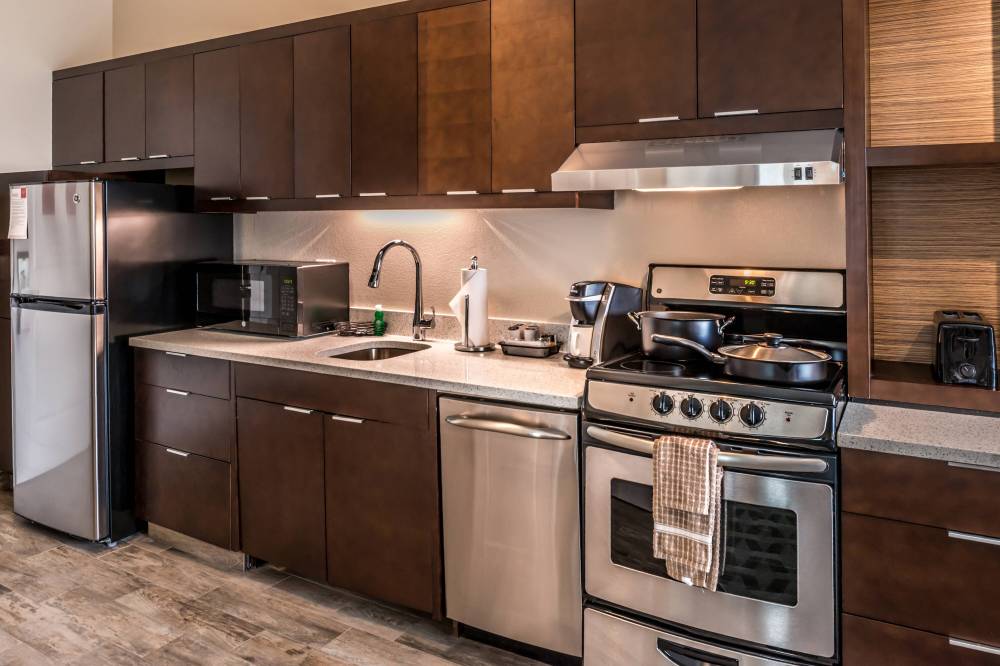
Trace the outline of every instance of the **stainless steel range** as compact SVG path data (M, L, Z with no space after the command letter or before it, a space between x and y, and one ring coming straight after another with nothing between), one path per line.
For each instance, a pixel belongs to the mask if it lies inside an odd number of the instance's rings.
M585 594L585 661L590 664L655 664L748 666L795 663L834 663L838 660L837 497L836 429L846 401L844 363L846 331L842 272L651 265L646 309L712 313L731 318L721 347L705 358L699 353L677 360L656 360L640 354L598 365L588 370L583 429ZM720 460L724 467L723 563L717 592L691 587L667 577L664 561L653 557L651 443L664 433L685 433L712 438L721 449ZM718 360L730 356L778 360L768 382L739 374L740 368ZM822 362L822 371L807 375L783 374L782 350L798 361L804 350Z

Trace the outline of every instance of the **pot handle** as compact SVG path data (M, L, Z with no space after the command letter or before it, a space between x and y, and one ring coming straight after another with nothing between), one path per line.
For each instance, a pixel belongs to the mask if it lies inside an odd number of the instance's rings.
M721 333L727 327L735 321L735 316L730 316L726 317L719 327L719 332Z
M641 331L642 327L641 326L641 320L638 314L634 312L628 312L627 316L635 325L637 329Z
M679 346L687 348L697 352L712 362L723 365L726 361L726 357L717 353L713 352L704 346L689 339L675 336L669 336L658 334L651 334L650 339L654 342L659 344Z

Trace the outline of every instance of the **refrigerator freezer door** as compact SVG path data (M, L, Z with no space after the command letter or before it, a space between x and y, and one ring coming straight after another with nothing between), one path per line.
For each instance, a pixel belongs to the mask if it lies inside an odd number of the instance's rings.
M91 305L40 303L11 308L14 435L14 512L46 526L96 542L107 537L109 526L105 400L105 313L93 314Z
M60 299L91 300L105 300L104 183L97 181L75 181L28 185L28 239L11 240L11 293Z

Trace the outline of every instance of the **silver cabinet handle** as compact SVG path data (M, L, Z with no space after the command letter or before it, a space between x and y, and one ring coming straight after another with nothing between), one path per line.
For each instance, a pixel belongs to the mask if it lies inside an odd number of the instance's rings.
M148 159L159 159L171 157L167 154L157 154L155 155L150 155L149 154Z
M212 201L232 201L234 197L230 196L216 196L209 199Z
M165 389L166 392L170 394L179 396L183 397L187 397L190 393L173 389Z
M764 455L726 452L719 452L718 457L719 464L725 467L764 471L785 472L820 473L825 472L828 468L827 461L818 458ZM653 441L647 438L636 437L594 426L588 426L587 435L599 441L641 453L652 454Z
M317 194L316 193L315 198L319 199L332 198L340 198L341 195L338 193L334 193L332 194Z
M118 160L120 161L138 161L140 158L137 156L130 156L128 157L123 157Z
M639 118L637 122L641 123L664 122L673 121L677 121L680 119L679 116L673 115L675 116L650 117L644 118Z
M532 193L536 193L538 191L534 188L507 188L501 190L501 193L506 194Z
M733 116L750 115L759 114L759 109L746 109L744 110L718 111L714 113L714 117L722 117Z
M363 192L358 194L361 197L384 197L388 195L384 192Z
M189 453L170 448L167 448L166 451L168 453L179 457L186 458L190 455Z
M87 160L79 162L80 165L86 165L95 164L98 162L95 160Z
M286 411L303 414L312 414L313 410L306 409L293 407L289 406L283 406L283 409Z
M567 440L573 438L568 434L558 429L537 426L527 426L513 422L463 415L454 415L444 418L448 424L465 429L478 430L534 439Z
M948 530L947 535L949 538L983 544L998 547L1000 547L1000 538L993 538L979 535L956 531Z
M252 201L269 200L269 196L248 196L244 198L248 201Z
M946 464L950 467L975 470L1000 473L1000 468L991 466L967 463L963 463L950 461Z
M177 352L167 351L166 350L165 354L177 357L186 358L187 354Z
M480 194L475 190L457 190L453 191L447 191L446 195L450 196L454 196L475 195Z
M952 646L985 653L995 655L1000 655L1000 648L976 643L956 638L949 637L948 642Z
M361 424L366 423L364 419L357 418L337 415L332 415L330 420L355 424Z

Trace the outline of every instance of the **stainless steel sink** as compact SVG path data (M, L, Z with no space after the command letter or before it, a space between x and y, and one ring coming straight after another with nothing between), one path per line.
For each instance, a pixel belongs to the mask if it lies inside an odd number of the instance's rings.
M390 359L430 348L430 345L414 343L399 342L395 341L391 342L383 342L326 350L318 353L319 356L333 358L356 361L373 361Z

